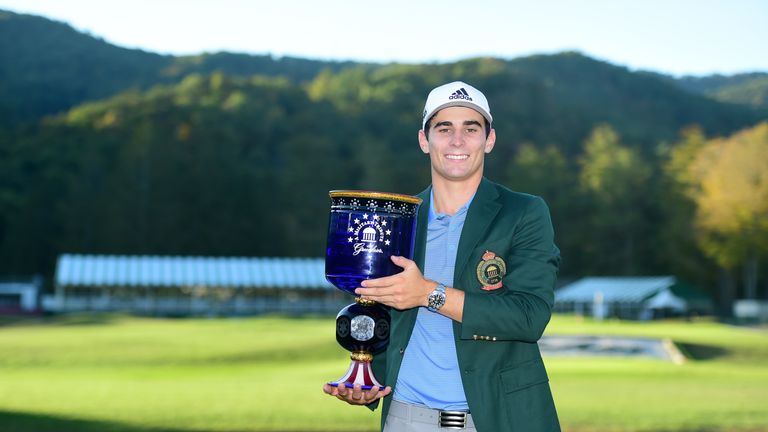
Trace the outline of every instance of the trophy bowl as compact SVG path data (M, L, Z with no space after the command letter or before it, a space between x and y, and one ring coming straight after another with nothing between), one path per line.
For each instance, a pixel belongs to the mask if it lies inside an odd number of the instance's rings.
M399 273L403 269L392 263L390 256L397 255L412 259L415 242L417 212L422 200L414 196L382 192L342 190L329 192L331 203L325 265L326 279L337 288L352 295L363 280L383 277ZM351 351L351 363L347 373L337 380L329 383L334 386L343 385L350 388L359 383L365 391L375 387L384 388L375 378L370 367L373 355L384 350L389 340L390 317L386 309L374 302L356 296L355 302L342 309L336 317L336 339L341 346Z

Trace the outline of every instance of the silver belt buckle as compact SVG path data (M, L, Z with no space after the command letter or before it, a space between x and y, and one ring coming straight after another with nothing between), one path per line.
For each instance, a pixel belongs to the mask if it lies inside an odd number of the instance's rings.
M439 421L438 423L440 428L461 429L466 427L467 412L461 411L439 411Z

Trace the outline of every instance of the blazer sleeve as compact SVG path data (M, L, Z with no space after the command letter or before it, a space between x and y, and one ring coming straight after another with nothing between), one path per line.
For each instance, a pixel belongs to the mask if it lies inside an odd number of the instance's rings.
M507 272L502 281L502 288L496 291L465 290L465 298L460 335L461 339L477 339L479 335L483 340L514 340L528 342L536 342L541 336L551 317L551 311L554 301L554 287L560 262L560 253L554 242L554 233L548 207L542 198L531 196L519 220L513 224L509 247L505 259L507 263Z
M387 351L374 355L371 366L372 368L372 372L374 376L383 379L386 375L386 359ZM365 406L368 408L373 411L379 406L380 400L377 400ZM387 384L391 386L393 384Z

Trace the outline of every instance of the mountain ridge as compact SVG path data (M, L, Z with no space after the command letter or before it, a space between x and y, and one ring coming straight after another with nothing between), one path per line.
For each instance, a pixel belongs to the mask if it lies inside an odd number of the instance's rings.
M34 122L47 115L63 112L84 102L107 98L127 90L146 90L156 85L173 84L191 74L210 74L216 72L241 76L260 75L285 77L298 85L307 83L324 71L338 72L349 68L385 69L398 63L377 64L347 61L342 62L224 52L206 53L189 56L171 56L113 45L98 37L78 31L68 24L42 17L0 10L0 126L24 122ZM756 110L768 110L768 73L739 74L734 76L682 77L677 79L657 72L635 71L575 52L563 52L549 55L540 54L503 60L522 76L527 74L524 65L547 64L544 68L537 66L527 72L529 77L533 74L551 75L576 57L590 60L613 70L621 70L638 79L648 76L670 83L689 92L732 105L743 105ZM590 80L590 75L578 76L582 95L602 89ZM449 64L462 64L472 58ZM583 101L595 100L589 95ZM755 91L756 79L759 89Z

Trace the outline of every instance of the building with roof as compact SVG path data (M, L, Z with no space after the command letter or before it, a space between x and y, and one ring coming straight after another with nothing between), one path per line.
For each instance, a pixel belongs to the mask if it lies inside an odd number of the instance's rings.
M59 256L54 277L54 294L43 297L43 308L48 311L60 312L81 311L122 311L154 315L241 315L273 312L294 314L317 313L334 313L354 300L351 296L331 285L325 278L325 260L312 258L281 258L140 256L69 255Z
M624 319L645 319L696 314L711 314L713 306L711 300L691 286L679 281L674 276L658 276L656 277L589 277L578 280L555 291L555 303L553 311L560 313L572 313L580 315L590 315L597 319L612 317Z
M0 280L0 314L34 313L39 311L39 299L42 286L42 278L37 276L26 279L14 279Z

